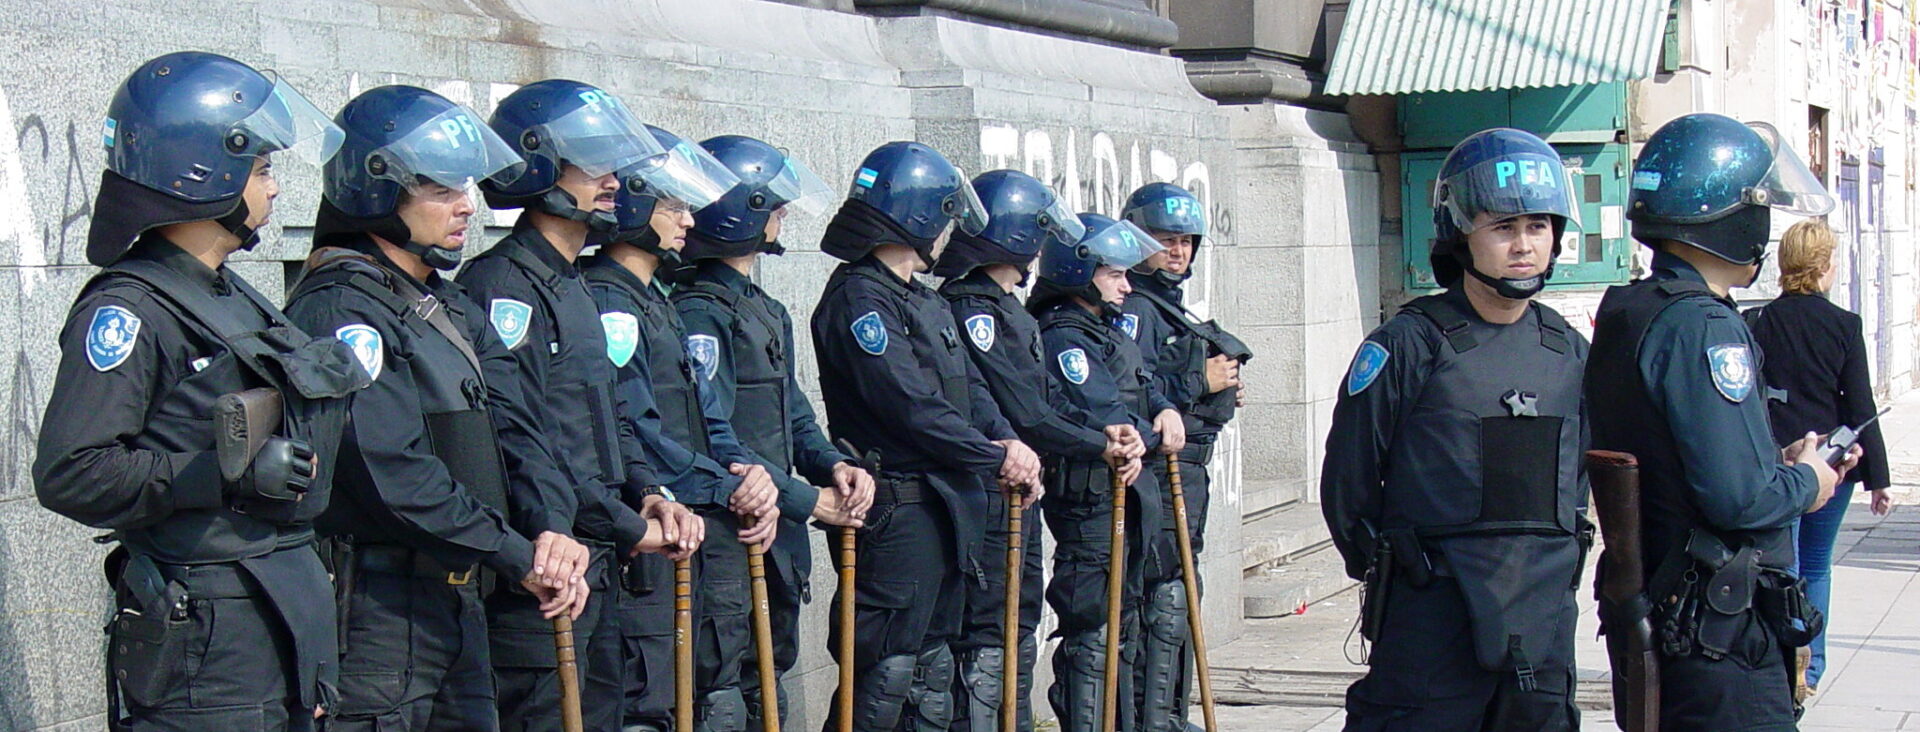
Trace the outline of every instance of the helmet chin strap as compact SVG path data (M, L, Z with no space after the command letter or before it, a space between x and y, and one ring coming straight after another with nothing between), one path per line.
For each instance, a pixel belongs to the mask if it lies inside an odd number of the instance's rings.
M562 218L587 224L591 232L612 232L617 227L617 220L613 213L596 210L580 210L577 199L565 190L555 186L542 195L539 201L539 211Z
M1465 272L1490 287L1501 297L1517 300L1529 299L1539 293L1553 274L1554 265L1550 263L1544 272L1536 276L1524 278L1496 278L1481 272L1469 262L1462 262Z
M234 210L226 215L214 221L240 240L239 250L250 251L257 245L259 237L257 229L247 224L250 214L250 206L242 196Z
M463 249L450 249L410 240L400 246L403 250L420 257L425 264L437 270L447 271L456 268L461 261L463 254Z

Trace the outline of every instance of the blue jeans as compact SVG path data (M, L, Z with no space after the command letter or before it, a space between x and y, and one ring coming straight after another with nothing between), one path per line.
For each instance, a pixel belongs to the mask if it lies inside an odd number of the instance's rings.
M1847 483L1837 488L1832 498L1818 511L1801 517L1796 523L1795 531L1798 556L1798 575L1806 581L1808 597L1816 608L1827 617L1828 628L1832 621L1830 610L1832 559L1837 537L1854 491L1859 489L1859 483ZM1824 631L1811 641L1811 659L1806 680L1810 686L1817 685L1824 669L1826 640Z

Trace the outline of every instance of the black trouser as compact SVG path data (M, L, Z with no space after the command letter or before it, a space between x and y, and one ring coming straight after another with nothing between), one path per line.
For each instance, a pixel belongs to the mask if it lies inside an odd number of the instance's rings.
M1210 475L1208 464L1213 453L1213 444L1190 442L1178 455L1184 502L1188 518L1188 527L1196 572L1196 591L1204 590L1200 561L1210 500ZM1171 691L1171 716L1168 720L1148 719L1143 727L1147 730L1186 730L1193 675L1194 656L1191 639L1185 619L1168 616L1169 608L1162 607L1157 627L1148 627L1149 638L1164 643L1177 639L1177 646L1164 650L1178 655L1179 660ZM1168 515L1163 545L1177 552L1168 557L1170 582L1178 583L1182 581L1171 509L1171 483L1163 456L1149 456L1155 474L1168 497ZM1180 609L1184 609L1184 588L1163 587L1146 589L1149 604L1178 594ZM1149 650L1152 655L1165 655L1159 650ZM1151 683L1143 679L1143 687L1151 687Z
M299 732L315 728L311 708L304 708L290 691L294 660L291 636L281 616L255 580L235 563L181 568L181 580L190 598L183 618L174 620L174 640L149 664L122 664L128 676L120 680L126 729L136 732L203 732L207 730L257 730ZM129 628L124 633L119 623L113 627L109 653L130 643L126 633L143 634L145 629Z
M964 581L965 606L961 630L952 645L960 666L954 691L955 713L952 729L956 732L996 732L1004 677L1005 603L1008 533L1007 501L1003 490L989 494L984 537L974 548L985 582ZM1039 510L1026 510L1022 516L1022 549L1019 630L1020 642L1031 647L1041 615L1045 581L1041 541L1041 519ZM1034 659L1029 648L1018 660L1019 684L1022 690L1031 690ZM1031 732L1033 724L1029 694L1020 693L1019 723L1021 732ZM978 724L983 713L993 719L984 726Z
M345 628L339 677L340 696L327 727L330 732L405 730L489 731L499 729L484 609L479 594L478 571L449 572L432 560L402 547L361 545L353 553L358 569L344 612Z
M1683 657L1660 656L1661 688L1661 728L1672 730L1751 730L1755 731L1796 730L1791 678L1786 660L1793 650L1784 648L1755 612L1749 611L1742 618L1743 625L1725 657L1713 661L1697 651Z
M560 700L552 621L541 616L536 598L503 581L485 603L501 726L509 732L543 732L560 730ZM612 591L611 547L590 541L592 560L586 576L591 592L585 612L573 623L576 660L580 670L583 714L588 731L619 731L623 681L618 597Z
M859 536L855 590L854 729L863 732L944 730L950 726L952 657L949 644L960 628L961 580L953 522L937 493L917 479L883 476L876 494L876 501ZM829 650L838 660L840 625L832 623L829 634ZM829 731L838 729L836 704L822 728Z
M1528 732L1578 729L1578 713L1573 704L1574 669L1564 664L1533 663L1535 691L1522 691L1516 671L1487 671L1476 658L1466 602L1454 578L1434 577L1425 588L1416 588L1398 576L1388 591L1388 602L1379 636L1371 651L1368 674L1347 689L1345 729L1356 732L1474 730ZM1541 592L1564 595L1562 632L1550 641L1563 658L1571 658L1576 612L1571 593L1561 586L1541 586ZM1677 729L1731 729L1712 727L1673 727Z
M739 539L740 522L735 514L723 508L699 510L706 523L706 537L698 552L699 575L694 595L695 620L695 727L700 732L740 732L746 729L747 700L741 688L741 672L753 643L750 613L748 555L746 547Z
M1052 491L1044 498L1047 528L1056 541L1053 576L1046 589L1046 600L1058 616L1060 645L1053 657L1055 677L1048 697L1064 732L1096 732L1102 719L1112 515L1111 495L1103 490L1077 496ZM1125 573L1121 597L1121 657L1118 684L1117 724L1121 730L1137 729L1139 711L1134 688L1140 662L1140 613L1146 587L1165 580L1164 551L1155 551L1161 560L1149 563L1146 538L1140 530L1140 490L1155 490L1151 473L1144 473L1128 491ZM1072 470L1105 469L1074 466Z
M783 724L790 713L785 676L797 663L800 614L802 606L810 600L811 591L806 575L810 568L797 566L798 558L787 555L776 547L768 551L766 576L773 646L778 712ZM741 688L746 701L748 730L760 729L762 707L758 669L757 643L750 643L741 672ZM789 531L805 533L809 529L805 523L783 519L779 530L783 536ZM831 534L829 544L834 544Z
M674 561L656 554L643 554L622 565L620 597L620 623L627 683L623 704L622 723L628 727L641 726L662 730L673 730L675 678L674 673Z

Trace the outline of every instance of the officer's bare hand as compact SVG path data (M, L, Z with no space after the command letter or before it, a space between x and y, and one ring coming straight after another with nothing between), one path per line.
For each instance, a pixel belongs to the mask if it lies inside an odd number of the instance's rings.
M539 603L539 610L544 618L553 619L564 613L576 618L580 615L584 608L589 591L585 581L568 583L565 587L556 589L540 584L522 583L535 597Z
M1005 448L1005 455L1000 471L1000 478L1013 483L1030 486L1037 485L1040 479L1041 464L1037 454L1022 442L1016 439L997 440L993 443Z
M876 487L874 476L864 469L844 461L834 466L832 475L835 489L838 493L846 511L856 518L863 518L872 506Z
M667 554L670 559L678 560L692 556L704 540L705 521L681 503L667 500L664 496L655 495L646 497L643 502L641 514L645 518L658 520L662 528L665 541L673 546L674 550Z
M777 503L778 489L765 467L755 464L731 463L728 470L734 475L742 477L742 482L734 491L729 499L730 509L740 516L764 514Z
M1845 483L1848 474L1857 467L1864 453L1863 448L1860 444L1854 444L1848 451L1844 459L1837 469L1837 483Z
M1160 451L1167 455L1175 455L1185 446L1186 438L1184 423L1180 414L1175 409L1164 409L1153 418L1153 428L1161 437Z
M1209 394L1220 392L1228 388L1240 385L1239 376L1240 365L1238 361L1223 354L1214 356L1206 360L1205 371Z
M819 489L817 499L812 511L812 518L830 525L859 528L864 526L864 511L856 514L848 500L835 490L829 489Z
M1133 457L1118 464L1116 468L1123 485L1133 485L1143 470L1143 461L1138 457Z
M575 581L582 580L591 560L590 552L586 547L568 536L550 531L543 532L535 539L533 568L529 579L536 579L541 584L554 589L564 588Z
M1806 512L1810 513L1820 510L1832 496L1841 476L1818 455L1822 437L1810 431L1802 439L1785 448L1786 463L1794 465L1804 463L1812 466L1816 474L1818 485L1818 495Z
M758 544L769 547L776 537L779 523L777 508L770 507L764 514L755 514L754 526L746 527L743 520L743 528L738 532L737 536L742 543L747 545Z
M1146 450L1144 440L1136 428L1131 424L1107 425L1103 430L1108 442L1102 457L1109 461L1137 458L1143 456Z

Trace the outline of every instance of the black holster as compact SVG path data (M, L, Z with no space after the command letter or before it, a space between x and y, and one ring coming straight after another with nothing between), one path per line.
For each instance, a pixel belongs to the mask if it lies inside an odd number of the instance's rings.
M1759 585L1755 595L1754 604L1762 619L1775 634L1780 643L1787 648L1797 648L1809 645L1824 629L1824 614L1806 597L1806 580L1772 568L1764 568L1761 573Z
M187 588L179 581L167 581L152 558L137 554L109 561L123 564L114 586L117 610L107 629L109 644L107 663L110 705L109 724L118 729L124 725L122 699L129 703L125 706L150 707L160 704L181 678L192 631Z

